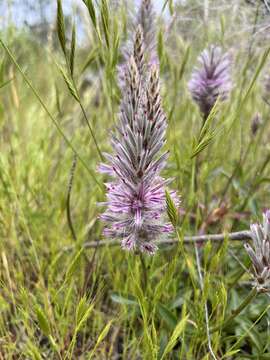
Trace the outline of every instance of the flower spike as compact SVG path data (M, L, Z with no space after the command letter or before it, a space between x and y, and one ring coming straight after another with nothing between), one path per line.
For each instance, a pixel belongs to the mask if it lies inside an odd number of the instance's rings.
M109 164L102 164L100 170L113 177L113 182L107 185L107 200L105 204L108 208L100 217L107 225L104 231L105 237L120 238L122 242L122 248L128 250L137 250L153 255L157 249L155 242L156 239L173 230L172 226L165 222L166 212L166 203L165 188L169 182L160 176L161 170L165 167L168 155L167 153L160 153L165 142L165 136L167 124L165 115L161 106L158 67L152 64L149 68L149 75L145 76L141 66L144 62L144 55L141 46L143 38L143 34L139 25L136 32L133 53L126 66L124 78L125 82L122 92L122 100L120 108L119 122L116 135L112 136L113 155L105 154Z

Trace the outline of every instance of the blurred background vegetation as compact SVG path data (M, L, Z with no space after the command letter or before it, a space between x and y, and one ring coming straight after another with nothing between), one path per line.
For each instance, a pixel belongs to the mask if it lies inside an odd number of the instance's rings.
M205 291L200 290L193 246L161 249L154 257L142 257L124 252L119 248L88 249L82 246L85 242L102 239L102 225L97 218L101 210L97 203L104 201L103 178L96 169L101 159L89 130L88 121L101 151L110 151L110 130L114 128L117 118L120 93L117 84L117 67L123 60L122 50L134 34L134 17L140 1L95 1L95 17L89 10L90 2L62 0L67 49L72 49L76 37L74 71L71 80L58 37L57 22L57 1L15 1L1 0L0 5L0 36L7 48L0 48L0 320L0 359L211 359L205 325L204 304L208 306L211 326L218 326L245 297L252 286L250 273L242 269L251 266L241 243L206 244L201 249ZM181 231L186 235L248 229L250 221L257 221L269 203L270 162L269 91L267 87L270 17L267 1L170 0L155 2L157 18L157 47L160 63L163 104L168 118L167 147L170 151L170 159L163 176L173 177L173 186L181 196ZM210 125L215 135L198 156L199 171L195 174L195 161L192 155L196 146L201 126L201 116L187 89L187 84L200 52L210 44L217 44L230 53L233 61L232 73L234 88L229 100L219 107L216 119ZM212 346L218 359L270 359L269 298L262 293L228 326L212 334ZM64 141L63 132L83 161L78 160L74 175L69 209L77 239L72 236L67 218L67 199L74 154L69 142ZM260 121L255 135L250 129L256 118ZM26 82L21 73L28 78L37 93ZM20 70L8 53L8 48L18 63Z

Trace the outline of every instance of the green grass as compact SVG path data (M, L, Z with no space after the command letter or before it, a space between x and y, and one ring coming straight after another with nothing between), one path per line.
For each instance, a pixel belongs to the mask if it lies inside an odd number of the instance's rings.
M117 63L121 61L120 50L129 34L126 30L126 12L121 8L114 14L106 8L107 1L103 1L101 6L88 22L89 37L82 46L65 42L67 61L57 40L57 30L52 33L52 44L42 44L26 30L18 30L12 24L1 32L1 37L13 56L13 61L5 48L1 47L0 92L0 347L0 359L165 359L210 360L205 318L205 303L208 307L210 327L219 329L211 334L212 348L218 359L270 359L269 324L269 297L260 293L227 327L221 325L248 295L252 287L251 276L242 269L240 262L249 268L250 264L242 243L225 241L222 245L209 242L199 249L204 280L203 292L200 287L194 246L179 245L162 249L153 257L126 253L118 247L106 247L94 250L82 247L85 242L102 239L102 224L97 218L102 209L97 204L105 199L103 184L106 180L97 170L100 159L99 151L110 150L110 130L114 128L117 117L120 91L117 87ZM172 188L177 189L182 199L178 235L196 235L203 226L206 234L247 229L250 222L259 219L263 209L269 206L269 167L270 157L269 134L269 107L262 99L264 92L262 80L268 69L269 46L263 31L252 37L255 19L255 31L263 29L269 16L265 14L263 4L257 9L243 1L223 2L209 1L209 19L204 23L204 10L201 2L191 1L181 6L169 1L171 10L176 16L168 33L164 32L172 18L159 21L157 38L161 69L163 103L169 122L166 148L170 150L170 158L164 176L173 178ZM187 82L200 50L212 42L220 44L232 52L234 88L229 101L217 107L216 118L209 122L209 131L215 130L213 138L203 148L200 136L201 117L187 90ZM67 220L66 207L70 174L75 152L79 155L70 200L70 213L77 239L73 239ZM258 111L264 121L255 138L250 132L251 121ZM75 46L74 73L70 71L70 49ZM86 90L83 84L86 73L92 80ZM199 165L199 171L195 172L195 158ZM59 65L65 74L65 79L59 70ZM214 210L216 215L207 221Z

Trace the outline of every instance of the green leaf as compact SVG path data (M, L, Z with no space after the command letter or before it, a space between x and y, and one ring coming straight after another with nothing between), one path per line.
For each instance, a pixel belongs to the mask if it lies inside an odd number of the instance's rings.
M106 43L108 48L109 48L109 14L107 0L102 0L101 13L101 18L104 34Z
M169 218L173 226L175 227L178 225L179 219L177 209L168 191L166 189L165 193L166 195L166 199L167 213Z
M83 66L82 67L81 73L83 73L92 63L93 62L98 58L99 54L98 47L95 47L90 53Z
M174 11L173 4L173 0L165 0L164 4L162 8L162 12L164 12L166 8L167 4L169 7L170 15L173 15Z
M236 350L234 350L230 351L224 355L223 356L222 358L225 359L229 357L230 358L234 355L240 352L240 350L238 349Z
M97 28L96 14L94 4L93 6L93 1L91 0L83 0L87 8L91 19L95 29Z
M67 351L69 355L69 359L73 358L72 356L77 336L78 333L86 322L90 315L94 307L94 303L89 304L85 296L80 299L80 300L76 308L76 326L73 334L72 339L69 345L68 351Z
M95 348L100 344L107 335L110 329L112 323L112 319L104 328L100 334L98 338L96 343Z
M110 329L112 324L112 320L110 321L109 321L107 325L104 328L100 334L94 347L94 348L90 354L89 358L90 360L93 356L97 348L107 335Z
M72 261L66 273L65 282L70 280L72 277L74 273L78 267L82 253L83 253L84 249L82 248L76 255Z
M112 52L112 59L111 64L112 68L115 68L116 64L117 65L119 53L119 46L120 40L118 32L117 24L116 22L115 29L116 29L114 33L113 47Z
M0 89L4 87L9 84L9 83L13 81L13 78L12 78L8 80L3 82L3 83L0 84Z
M70 60L69 62L71 75L73 78L74 68L75 55L76 43L76 26L74 21L72 28L72 34L71 45L70 56Z
M186 50L185 51L183 59L181 65L179 73L179 80L181 80L185 72L186 66L188 62L190 53L190 46L187 46Z
M27 348L27 353L28 353L32 360L42 360L42 357L39 351L39 350L33 343L29 342L27 345L28 349Z
M218 109L219 98L217 100L205 122L204 123L203 127L201 129L197 142L194 147L191 157L191 159L195 157L208 146L217 135L223 128L223 125L219 128L211 129L211 125L216 116Z
M139 306L139 305L135 298L130 296L127 298L117 294L112 294L111 297L112 301L113 301L122 305L128 305Z
M79 96L76 88L73 82L68 76L64 70L60 65L57 65L57 66L61 73L68 88L70 93L75 99L76 101L80 102Z
M162 63L162 61L164 54L164 44L163 33L164 33L161 29L158 34L157 49L159 59Z
M36 306L35 310L37 318L38 324L41 330L44 334L44 335L49 336L51 333L51 331L49 323L47 319L47 317L41 308L42 307Z
M81 299L77 307L76 312L76 323L77 321L76 330L76 334L80 330L85 323L89 317L94 307L94 304L88 304L85 297Z
M168 353L173 349L177 342L180 336L185 329L186 324L188 317L189 316L186 316L177 324L172 334L162 355L161 360L163 360Z
M170 302L170 309L173 310L181 307L187 300L191 296L192 292L191 290L187 290L189 291L185 291L185 295L183 297L183 294L178 294L175 299Z
M86 296L83 296L80 300L77 306L76 311L76 323L78 324L82 319L88 307Z
M57 32L59 41L63 52L65 56L67 55L66 52L66 44L65 27L64 18L62 6L62 2L61 0L57 0Z
M175 328L177 324L177 319L176 317L166 306L159 303L157 306L157 308L158 312L161 317L165 322L171 330L175 329Z
M61 106L60 97L59 90L57 85L55 82L55 91L56 107L59 114L60 116L62 113Z

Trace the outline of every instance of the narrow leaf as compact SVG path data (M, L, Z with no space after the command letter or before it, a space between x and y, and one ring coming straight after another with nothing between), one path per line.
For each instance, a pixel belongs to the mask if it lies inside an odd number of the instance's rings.
M66 57L66 44L65 27L64 18L62 6L62 2L61 0L57 0L57 30L58 38L64 54Z
M47 317L43 311L39 306L36 306L35 310L37 318L38 324L41 330L44 334L44 335L49 336L51 332L49 323L47 319Z
M75 99L75 100L79 102L80 101L78 93L76 88L73 82L68 76L64 70L60 65L57 65L57 66L61 73L68 88L70 93Z
M102 0L101 17L102 24L105 38L106 43L108 48L109 48L109 14L107 2L106 0Z
M89 357L90 360L93 356L97 348L107 335L111 327L112 321L112 319L104 328L100 334L94 347L94 348L91 353Z
M137 306L139 305L135 298L128 297L128 298L122 296L117 294L113 294L112 293L111 298L113 301L122 305L133 305Z
M70 265L66 273L65 282L69 280L70 280L78 266L82 253L84 249L82 248L75 256Z
M73 78L74 68L75 55L76 43L76 28L75 23L74 21L72 28L72 37L71 42L70 59L69 63L70 65L70 69L71 75Z
M96 14L93 2L92 0L83 0L87 8L91 19L95 29L97 28Z
M163 360L168 353L173 349L177 342L182 332L184 331L188 317L189 316L186 316L178 323L174 330L162 355L161 360Z
M80 314L81 318L77 326L76 327L76 333L80 330L85 323L89 317L94 307L94 306L93 302L92 304L88 304L86 303L87 306L84 312Z
M216 116L218 109L219 98L217 100L205 122L200 132L199 137L197 143L194 148L191 157L191 159L195 157L207 147L219 133L223 130L224 126L223 125L218 128L211 129L211 125Z
M178 224L178 214L177 209L168 191L166 189L166 199L167 213L170 220L173 226L176 227Z
M158 304L157 307L158 312L161 317L165 322L169 328L173 330L176 327L177 323L177 319L175 315L164 305L160 304Z
M13 78L12 78L8 80L7 80L4 82L0 84L0 89L4 87L9 84L9 83L13 81Z

